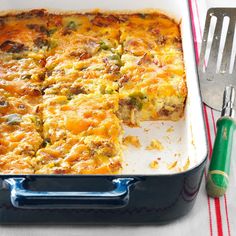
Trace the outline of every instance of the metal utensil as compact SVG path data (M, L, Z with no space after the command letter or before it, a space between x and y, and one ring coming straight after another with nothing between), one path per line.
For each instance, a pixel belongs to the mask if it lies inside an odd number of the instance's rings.
M236 61L235 56L233 53L234 42L236 39L235 35L236 13L236 8L210 8L207 13L203 38L198 69L203 102L210 107L221 112L221 117L217 122L217 132L212 154L211 163L210 163L206 188L208 195L215 197L223 196L227 188L229 180L230 161L233 137L233 133L235 128L234 111L234 107L236 80Z

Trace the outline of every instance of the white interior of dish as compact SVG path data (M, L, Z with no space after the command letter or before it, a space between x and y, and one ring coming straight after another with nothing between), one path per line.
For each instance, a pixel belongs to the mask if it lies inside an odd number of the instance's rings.
M131 0L111 0L107 1L103 0L88 0L84 1L80 0L26 0L1 0L0 11L19 10L26 10L36 8L45 8L50 10L77 11L89 11L97 8L103 10L129 10L139 12L146 9L159 10L166 13L170 16L175 18L178 22L182 19L182 38L188 90L188 97L186 105L185 116L183 119L177 122L161 121L143 122L141 128L131 128L125 127L125 136L130 135L138 136L143 147L139 148L129 147L124 150L124 166L122 174L172 174L183 170L189 157L189 169L201 163L207 154L207 149L203 117L195 63L194 50L192 42L191 25L188 7L187 0L179 2L179 0L147 0L143 1ZM156 139L160 141L164 147L163 151L154 150L150 151L145 149L152 139ZM149 164L153 161L158 161L158 168L151 168ZM173 131L168 133L168 129Z

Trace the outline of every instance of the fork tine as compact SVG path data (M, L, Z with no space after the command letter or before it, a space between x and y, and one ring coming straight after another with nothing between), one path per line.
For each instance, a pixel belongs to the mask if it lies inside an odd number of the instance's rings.
M231 17L230 20L227 33L225 44L223 52L221 64L220 69L220 71L225 72L229 72L230 62L232 52L233 42L235 31L235 19Z
M216 73L216 68L218 56L220 42L221 36L222 27L223 23L223 17L222 15L218 15L215 29L213 38L212 45L210 50L210 54L206 69L206 71L207 71L214 74Z
M205 65L205 56L207 44L207 40L208 38L210 25L211 19L210 13L208 11L207 15L204 29L203 39L202 42L200 55L199 62L199 67L200 71L203 71L204 63Z

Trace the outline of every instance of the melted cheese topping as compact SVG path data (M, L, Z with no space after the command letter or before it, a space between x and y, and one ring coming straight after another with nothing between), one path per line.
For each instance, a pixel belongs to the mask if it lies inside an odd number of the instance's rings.
M138 125L140 121L164 119L177 120L182 116L187 94L179 26L172 20L166 16L158 13L142 14L108 14L94 13L57 15L51 14L44 10L34 10L16 15L8 15L0 17L0 173L31 174L102 174L119 173L122 167L122 133L121 122L131 125Z
M69 101L66 96L49 96L45 98L44 105L44 134L46 138L50 138L52 143L61 139L72 137L75 135L79 135L86 136L91 135L100 136L112 140L116 140L119 136L120 132L119 121L114 113L118 108L118 97L114 95L115 96L99 95L79 95L75 96Z

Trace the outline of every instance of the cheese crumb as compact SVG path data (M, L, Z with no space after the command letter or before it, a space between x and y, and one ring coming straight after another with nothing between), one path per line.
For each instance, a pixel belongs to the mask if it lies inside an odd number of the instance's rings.
M154 160L155 161L152 161L149 165L149 167L153 169L157 169L159 166L158 162Z
M170 164L169 164L167 168L170 170L176 167L177 163L177 161L174 162Z
M175 127L171 126L165 131L169 133L174 131L174 128Z
M140 148L141 146L139 139L137 136L125 136L127 137L123 138L123 144L127 146L127 145L131 145L137 148Z
M190 165L190 159L188 158L184 166L183 165L183 169L184 171L188 169Z
M160 151L164 149L164 148L160 141L159 141L155 139L153 139L153 141L152 139L149 145L149 146L146 147L146 150L154 150L155 149Z

